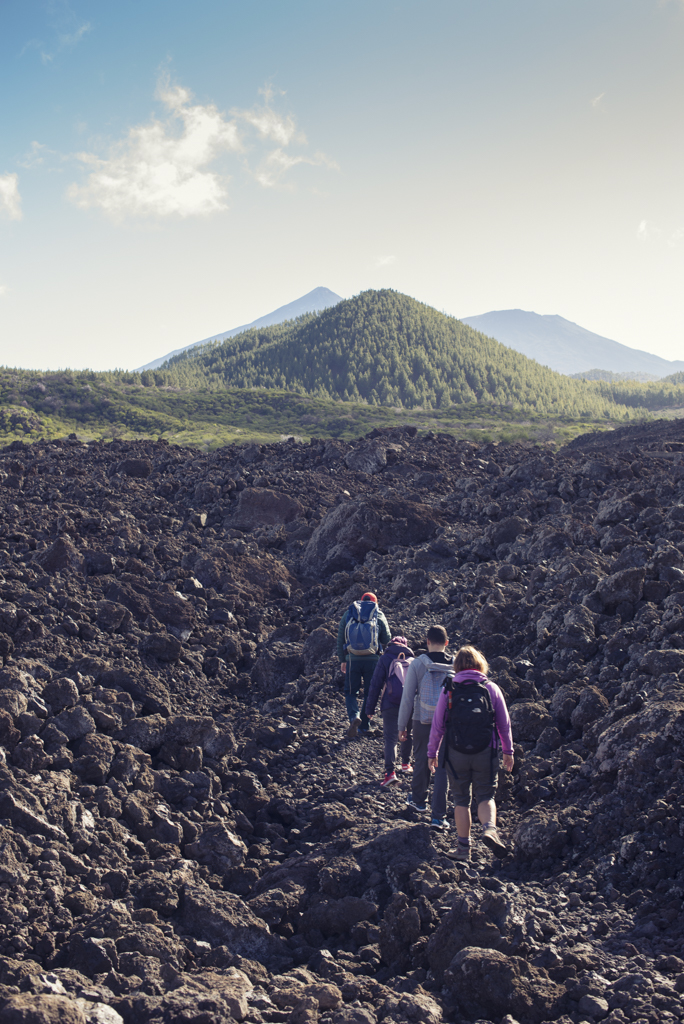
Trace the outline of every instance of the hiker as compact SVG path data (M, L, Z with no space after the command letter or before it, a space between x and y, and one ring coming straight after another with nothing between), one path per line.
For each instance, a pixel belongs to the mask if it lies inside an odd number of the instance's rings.
M390 632L386 618L378 606L377 596L371 592L365 592L359 601L353 603L343 615L338 628L337 652L341 670L345 677L344 691L346 707L350 723L346 738L354 739L358 732L368 735L370 728L365 709L369 686L382 649L390 640ZM359 712L358 692L363 683L363 695Z
M510 718L503 693L498 686L487 678L488 664L483 654L472 646L464 646L458 651L454 662L455 674L450 689L444 691L438 701L429 738L428 753L430 768L436 770L439 762L445 767L455 796L454 820L458 835L457 845L448 855L458 861L470 861L471 803L474 788L479 820L483 828L483 841L499 858L509 853L496 828L495 792L498 782L498 740L501 740L503 768L512 771L514 761Z
M434 713L445 680L453 675L453 661L445 652L449 642L445 627L433 624L426 632L426 650L420 651L410 666L406 678L398 718L399 740L403 742L408 738L408 722L413 719L413 747L414 765L411 794L407 800L408 807L420 812L425 812L430 775L428 762L428 743ZM435 828L446 828L447 778L445 769L438 767L434 773L431 807L432 815L431 826Z
M364 709L368 719L372 719L379 697L382 692L381 711L383 723L384 755L384 778L380 784L383 788L399 781L395 768L398 738L398 717L406 675L415 655L409 646L405 637L397 636L392 639L379 659L372 677ZM400 772L407 774L412 771L410 759L412 741L410 727L407 731L407 737L400 745Z

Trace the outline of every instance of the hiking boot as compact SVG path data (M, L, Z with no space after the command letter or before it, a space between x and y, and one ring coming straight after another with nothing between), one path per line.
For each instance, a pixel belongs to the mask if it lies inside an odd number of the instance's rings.
M451 859L461 862L469 862L471 858L471 849L470 845L466 845L458 842L454 848L448 851L446 855Z
M411 795L409 795L406 802L408 807L413 810L424 813L427 809L425 804L421 805L416 803Z
M394 783L398 783L399 781L394 771L386 774L382 782L380 783L381 787L387 787Z
M404 774L409 774L413 772L413 766L409 763L405 763L407 764L402 764L398 770L399 771Z
M430 826L432 829L446 831L449 826L446 818L433 817L431 820Z
M498 858L503 858L508 854L509 850L503 842L495 826L484 827L482 840Z
M361 723L361 718L357 716L354 720L352 720L346 734L347 739L355 739L357 736L358 730Z

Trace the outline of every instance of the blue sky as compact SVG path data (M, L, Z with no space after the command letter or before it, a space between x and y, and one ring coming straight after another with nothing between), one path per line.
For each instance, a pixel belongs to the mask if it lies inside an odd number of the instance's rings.
M170 350L254 319L322 284L347 297L367 288L393 287L458 317L511 307L558 314L628 345L678 359L684 354L684 132L684 0L287 0L70 0L1 0L0 5L0 80L4 99L0 140L0 363L32 368L138 366Z

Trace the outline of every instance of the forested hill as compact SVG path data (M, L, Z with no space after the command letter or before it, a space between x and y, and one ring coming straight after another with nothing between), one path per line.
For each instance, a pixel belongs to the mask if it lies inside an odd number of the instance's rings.
M177 356L166 364L172 380L183 387L281 388L314 396L390 406L438 408L476 403L505 406L536 413L574 417L630 415L635 409L682 403L682 389L668 384L651 394L641 385L620 384L618 398L611 383L576 381L548 369L449 316L398 292L384 290L364 292L325 311L263 329L251 330L219 344L209 344Z

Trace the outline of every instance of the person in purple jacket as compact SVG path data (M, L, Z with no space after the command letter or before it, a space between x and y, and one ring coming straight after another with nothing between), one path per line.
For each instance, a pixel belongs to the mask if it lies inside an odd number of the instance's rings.
M514 761L510 718L503 693L498 686L487 678L488 664L483 654L472 646L464 646L458 652L455 659L455 683L468 685L474 683L484 684L490 696L494 715L494 727L490 744L485 749L473 754L462 753L442 742L446 732L449 713L449 692L443 691L437 703L428 743L429 768L434 771L438 761L446 767L455 796L455 824L458 835L457 846L448 854L457 861L470 861L471 804L473 788L476 796L478 817L483 829L483 842L500 858L509 852L496 827L495 791L498 781L498 747L497 734L501 741L503 766L506 771L512 771Z
M370 719L373 715L379 698L382 691L381 712L383 723L384 755L384 777L380 785L385 788L399 781L395 769L398 739L398 717L402 696L403 686L396 674L390 678L390 669L395 659L405 660L407 668L415 653L408 645L405 637L397 636L392 639L379 659L371 679L367 698L365 704L365 714ZM410 760L412 742L410 723L407 738L400 744L401 766L400 771L406 775L412 771Z

